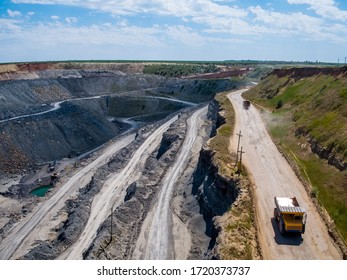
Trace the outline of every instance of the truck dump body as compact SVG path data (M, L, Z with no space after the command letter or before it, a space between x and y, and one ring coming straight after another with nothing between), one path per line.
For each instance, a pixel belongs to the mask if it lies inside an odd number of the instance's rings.
M274 218L278 221L280 230L281 233L288 232L296 232L303 233L305 232L306 216L306 212L305 208L301 207L295 197L291 198L285 197L275 197L274 199L276 207L274 210Z
M285 213L304 213L306 212L305 208L299 206L299 205L295 197L291 198L283 197L275 197L275 203L280 212Z

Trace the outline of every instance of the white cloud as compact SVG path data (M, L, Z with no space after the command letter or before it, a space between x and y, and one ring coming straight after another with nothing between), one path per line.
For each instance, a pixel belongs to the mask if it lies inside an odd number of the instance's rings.
M205 41L205 38L195 32L190 28L185 27L185 26L180 25L178 26L167 26L165 32L172 40L177 41L182 45L194 46L198 47L204 45Z
M271 34L271 33L284 36L292 35L298 36L297 38L303 39L318 40L327 40L341 41L341 38L336 34L342 32L347 35L347 28L343 32L342 25L339 25L339 29L334 30L333 26L326 23L324 19L316 17L309 16L304 14L300 12L288 14L266 10L265 10L259 6L254 7L250 7L249 9L255 16L255 21L263 25L267 29L263 29L264 32Z
M5 20L0 18L0 38L8 39L8 33L11 33L12 38L15 38L16 40L25 42L25 45L32 46L36 46L39 50L41 46L74 45L101 45L105 44L109 45L128 46L157 46L164 45L165 40L161 40L160 36L163 33L161 29L156 27L146 28L133 26L121 27L112 24L98 26L98 25L76 27L78 26L72 26L68 23L60 22L50 23L41 23L37 25L32 25L20 28L20 23L12 20Z
M9 9L7 9L7 12L10 17L17 17L22 15L21 12L14 10L16 11L13 11Z
M67 17L66 16L65 21L70 24L75 23L79 22L77 21L79 20L75 17Z
M18 24L18 21L11 19L6 19L0 18L0 34L2 33L13 32L17 32L21 30L21 29Z
M289 4L305 4L309 5L311 10L312 10L318 15L323 17L324 18L336 20L347 21L347 11L342 10L338 8L336 2L332 0L287 0Z
M117 23L118 26L122 27L126 27L128 25L128 21L125 19L120 19Z
M157 50L163 46L163 50L176 48L205 49L208 53L211 46L220 47L227 45L236 45L242 48L242 43L246 42L250 45L257 45L264 41L274 45L276 40L290 42L296 47L296 42L314 42L318 41L338 43L347 41L347 31L345 11L339 10L335 0L286 0L290 4L305 4L310 6L300 6L313 10L316 14L308 13L305 8L300 12L284 12L267 5L244 8L233 6L242 1L223 0L82 0L11 0L15 3L57 4L80 7L108 13L114 17L114 21L110 24L110 18L106 17L105 21L97 25L90 24L85 26L76 17L52 16L50 22L32 22L25 20L0 21L0 38L8 41L13 38L26 44L30 44L33 49L39 49L43 46L49 47L66 46L75 46L91 50L103 46L128 49L136 48L140 54L143 48ZM165 22L172 22L174 17L175 25L164 25L165 17L169 19ZM326 18L339 19L340 23ZM157 22L152 22L152 18L158 18ZM148 28L147 18L152 25ZM14 30L10 35L10 30Z
M71 6L76 6L108 12L117 15L132 15L142 13L165 15L169 15L177 17L190 17L198 15L209 14L213 15L239 17L248 15L245 11L239 8L225 5L221 5L211 0L153 0L149 1L137 0L78 0L12 0L13 3L40 4L57 4Z

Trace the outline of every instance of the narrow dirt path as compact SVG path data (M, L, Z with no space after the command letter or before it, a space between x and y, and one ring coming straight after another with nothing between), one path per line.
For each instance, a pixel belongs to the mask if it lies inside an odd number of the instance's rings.
M91 213L85 228L77 242L74 244L59 257L59 259L82 259L84 251L88 248L95 237L98 229L108 216L112 207L116 209L124 200L126 189L129 185L138 179L148 156L153 152L160 143L163 134L170 126L173 122L177 120L177 116L175 116L155 130L137 150L125 168L119 173L114 174L108 178L99 194L94 198L91 208Z
M61 104L68 102L75 101L91 100L95 99L99 99L103 97L115 97L119 95L119 93L111 93L107 94L97 95L86 97L80 97L72 98L64 100L50 104L52 108L39 112L30 114L26 114L13 117L1 120L0 119L0 124L16 120L16 121L19 120L23 119L37 116L44 115L51 112L56 111L61 109ZM191 102L179 100L179 99L151 96L144 96L147 98L152 98L164 100L168 100L174 102L184 104L190 106L194 106L197 104ZM132 90L134 91L121 92L120 94L124 95L125 94L133 94L140 91L141 90ZM151 90L160 89L157 87L153 88L149 88L145 90Z
M145 220L137 243L133 255L133 259L175 259L175 252L174 247L178 250L189 250L189 248L182 248L176 244L174 244L174 241L172 229L175 221L175 217L170 208L170 203L174 187L185 167L202 123L203 116L207 113L207 105L197 111L187 120L188 128L184 142L180 151L174 163L166 174L161 184L161 190L157 201ZM189 233L181 231L182 234L179 238L186 239L190 239ZM189 244L186 241L180 244Z
M39 204L28 216L24 218L16 225L5 239L0 243L0 259L6 260L7 259L19 257L25 254L37 237L46 234L51 229L51 225L53 218L64 205L66 200L75 195L79 189L87 185L98 168L104 164L118 151L131 143L135 138L135 133L122 138L118 141L112 144L95 160L72 176L71 178L62 185L55 188L58 188L52 196L47 200Z
M231 148L236 151L237 147L237 138L236 134L241 130L242 135L240 144L245 152L243 155L243 162L247 168L255 185L255 196L261 246L265 259L341 259L342 257L329 236L325 225L306 192L302 184L297 177L284 157L280 154L268 133L266 128L258 112L252 104L248 110L243 109L243 99L240 95L247 90L241 90L231 93L228 96L236 112L236 121L234 135L231 140ZM273 219L274 201L274 196L296 196L301 206L307 208L308 216L305 235L280 235L277 224Z

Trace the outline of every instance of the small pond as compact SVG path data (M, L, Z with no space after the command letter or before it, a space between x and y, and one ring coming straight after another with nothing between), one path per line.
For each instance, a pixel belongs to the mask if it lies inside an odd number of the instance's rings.
M51 185L47 185L41 186L32 190L30 193L37 196L42 197L44 197L47 192L54 186L50 184Z

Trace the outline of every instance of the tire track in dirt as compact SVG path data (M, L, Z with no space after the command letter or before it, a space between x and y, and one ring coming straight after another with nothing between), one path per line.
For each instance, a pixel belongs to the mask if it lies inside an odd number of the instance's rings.
M185 140L179 153L175 161L163 179L161 186L161 190L157 202L145 219L133 256L134 259L174 259L175 254L172 234L173 214L170 208L170 203L174 187L186 164L196 139L201 123L199 120L203 115L207 113L207 105L194 113L188 120L188 128ZM180 237L182 238L190 238L187 234ZM180 248L183 250L190 249L188 248Z
M22 256L25 252L37 238L33 229L50 230L50 220L46 218L54 216L63 207L66 200L70 198L81 188L87 185L98 168L107 162L108 162L112 155L132 142L135 138L135 133L122 138L116 142L112 144L95 160L75 174L56 190L54 194L46 201L36 207L31 214L26 217L17 224L8 235L0 244L0 259L4 260L9 259L13 256L15 257ZM22 248L18 248L22 245Z
M126 188L139 177L147 158L156 148L160 143L163 134L170 126L173 122L177 120L177 116L175 116L155 130L136 151L130 161L122 171L111 176L106 181L101 191L94 199L91 208L91 213L85 228L77 242L74 244L59 257L59 259L83 259L83 251L87 250L97 233L97 231L100 226L108 216L112 207L115 209L123 202L125 196Z
M247 90L243 89L229 94L228 96L235 110L236 116L234 135L240 131L242 132L241 142L240 147L243 146L243 161L255 185L255 198L257 210L260 240L265 259L341 259L342 257L329 236L328 232L325 225L302 184L295 174L286 160L280 153L270 137L264 124L258 112L252 104L248 110L243 109L243 99L240 95ZM274 196L287 196L291 197L296 196L301 206L307 208L308 216L305 235L280 235L277 223L273 220L274 200ZM236 150L238 137L234 136L231 140L231 147Z

